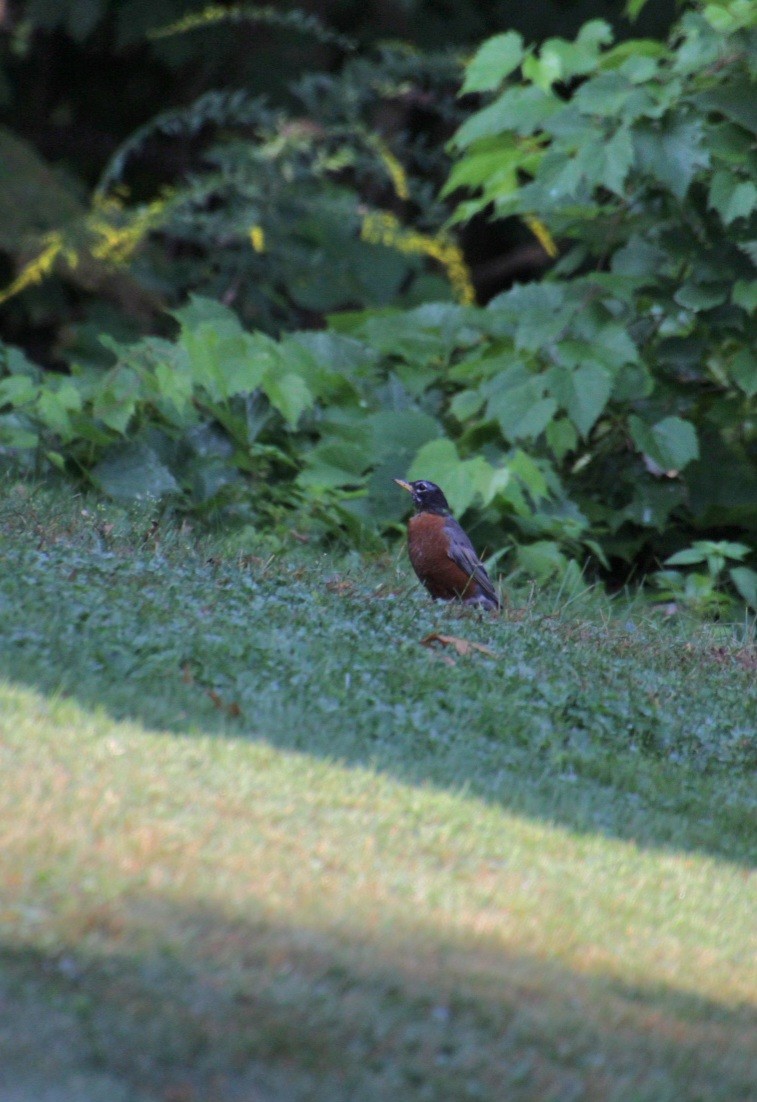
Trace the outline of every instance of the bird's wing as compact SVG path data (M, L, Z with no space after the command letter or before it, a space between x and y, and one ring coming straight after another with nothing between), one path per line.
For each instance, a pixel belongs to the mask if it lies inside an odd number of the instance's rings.
M448 518L446 527L449 538L449 546L448 555L466 574L470 578L478 584L482 593L498 607L501 603L485 568L479 559L469 538L454 518Z

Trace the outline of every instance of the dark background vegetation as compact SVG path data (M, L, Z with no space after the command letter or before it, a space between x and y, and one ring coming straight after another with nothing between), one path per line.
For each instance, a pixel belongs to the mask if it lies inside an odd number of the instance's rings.
M186 106L211 89L243 89L303 118L304 110L290 89L305 74L316 72L335 77L355 54L375 60L381 43L404 42L407 50L466 57L482 39L505 28L518 29L529 42L555 35L573 37L587 18L608 18L622 38L632 31L621 0L546 0L538 4L490 0L417 0L410 2L335 0L273 5L279 10L295 9L315 16L355 44L356 51L285 28L254 21L214 25L197 32L152 40L148 34L209 5L175 0L32 0L8 3L0 6L0 125L24 144L16 146L5 134L0 143L7 174L15 176L12 198L1 202L0 275L6 284L28 254L30 233L56 227L84 203L121 143L160 112ZM149 300L144 288L113 287L103 276L68 272L63 288L54 280L0 306L0 335L26 348L40 361L59 366L71 321L93 316L109 327L155 324L154 308L172 298L171 289ZM450 65L443 80L430 90L409 88L402 97L380 95L372 87L368 124L390 140L405 131L427 133L431 146L441 147L453 131L457 73ZM511 283L514 275L532 276L545 259L531 243L523 248L524 233L513 219L505 226L475 226L467 229L467 256L484 299ZM129 169L128 183L136 197L152 195L159 184L180 180L192 167L208 131L191 137L149 141ZM672 0L649 4L632 30L634 34L664 37L675 13ZM521 253L509 264L506 257L521 244ZM438 186L445 177L437 172L431 177Z

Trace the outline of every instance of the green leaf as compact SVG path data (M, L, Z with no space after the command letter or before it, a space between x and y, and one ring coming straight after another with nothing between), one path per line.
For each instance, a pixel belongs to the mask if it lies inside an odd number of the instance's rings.
M520 567L529 575L542 582L555 575L560 576L566 570L568 561L565 556L560 550L558 544L552 541L536 541L536 542L518 547L517 560Z
M704 139L702 123L698 120L684 120L678 119L668 123L639 125L635 131L635 142L636 154L641 171L649 174L661 183L678 199L683 199L697 173L709 164L709 156Z
M503 435L508 440L537 437L556 413L557 405L553 398L544 398L545 380L543 376L533 374L524 365L516 365L505 370L483 385L480 391L488 398L486 415L498 422Z
M586 438L609 400L613 384L612 376L605 368L593 363L588 363L575 370L558 367L550 369L548 377L550 391L569 415L582 437Z
M729 572L730 577L737 591L750 607L757 610L757 572L747 567L734 567Z
M555 283L533 283L518 285L494 299L489 305L489 310L512 319L516 326L515 345L517 349L536 352L549 342L559 338L577 311L577 304L569 299L566 286Z
M112 498L119 500L159 499L164 496L179 491L179 486L169 469L161 462L154 450L143 442L133 442L109 449L101 460L90 473L90 477L95 486Z
M388 356L404 359L416 367L427 365L440 359L447 350L448 345L435 327L427 327L421 324L416 311L402 312L396 311L386 313L376 312L368 318L365 328L365 338L373 349Z
M37 412L46 427L64 438L69 436L71 432L71 421L68 408L58 393L49 388L41 391L37 404Z
M138 400L141 395L141 384L139 376L132 368L118 365L107 373L103 379L100 389L96 392L93 404L93 416L107 426L120 434L124 434L135 412Z
M263 379L262 388L271 403L282 415L291 428L295 427L302 413L313 405L313 397L307 385L301 377L291 372L280 374L270 371Z
M31 378L26 375L10 375L0 381L0 407L8 405L17 408L21 406L31 404L37 396L38 388Z
M599 19L589 21L582 26L575 41L571 42L558 38L551 38L544 42L540 50L538 67L534 70L533 75L523 67L524 76L528 76L541 86L546 87L557 81L564 81L575 76L584 75L596 68L601 47L610 43L613 37L612 29L606 21Z
M625 364L620 369L614 380L611 397L614 401L626 403L638 400L648 396L654 391L655 385L653 377L647 368L641 365Z
M693 547L680 551L665 559L665 565L672 566L697 564L706 561L706 554L701 548Z
M601 73L582 84L573 97L573 103L583 114L604 117L619 115L632 94L636 94L636 89L619 73L611 71Z
M728 374L748 398L752 398L757 392L757 354L750 349L744 347L734 355L728 364Z
M177 412L183 413L192 399L193 391L193 381L189 370L181 370L177 365L161 362L156 365L154 374L160 397L171 404Z
M740 181L732 172L722 169L715 173L711 183L708 201L708 205L717 211L726 226L738 218L748 218L757 205L757 185L751 181Z
M603 155L602 181L608 189L618 195L623 195L624 185L634 158L634 150L629 127L620 127L612 137L604 144Z
M9 375L24 375L36 382L42 382L44 373L40 367L30 360L21 349L0 342L0 369L4 368Z
M0 415L0 447L25 450L35 448L39 442L38 434L28 427L28 420L14 413Z
M726 301L728 296L728 287L724 284L704 284L692 282L686 282L678 289L673 296L676 303L686 308L694 311L707 310L719 305Z
M494 138L484 139L474 144L467 155L454 164L449 177L442 190L442 195L448 195L456 189L462 187L475 188L485 186L488 194L498 193L506 194L517 189L518 179L518 171L522 162L522 152L517 144L517 139L507 134L502 134Z
M372 443L372 455L379 461L392 458L399 459L408 453L412 457L424 444L441 436L441 426L435 418L422 411L408 409L396 411L382 411L371 414L368 418L361 419L361 434L369 432Z
M751 314L757 311L757 280L737 280L733 287L731 299L733 303Z
M625 12L630 21L635 21L649 0L627 0L625 8Z
M481 391L468 389L456 394L450 403L449 409L451 414L461 423L467 422L479 412L485 400L480 392Z
M547 427L546 432L547 443L556 459L560 461L570 452L574 451L578 443L578 435L572 422L566 418L560 418L552 421Z
M496 35L483 43L466 67L466 76L459 95L475 92L490 91L498 86L521 62L524 56L523 40L521 35L513 31L509 31L503 34Z
M342 442L327 441L317 445L305 457L305 468L298 477L297 482L301 485L317 488L326 488L356 486L361 482L362 476L370 462L370 456L364 447Z
M664 472L678 472L693 460L697 458L699 453L696 430L692 424L676 416L668 417L651 426L632 415L629 419L629 426L632 438L637 448L646 455Z
M558 97L535 86L510 88L491 104L473 115L461 126L452 138L452 146L458 149L465 148L475 141L509 131L525 136L531 134L545 122L547 118L562 106Z
M549 91L554 84L560 80L563 73L563 64L559 52L544 45L538 57L532 54L524 61L522 69L524 78L545 91Z
M728 83L702 93L696 99L696 106L702 110L718 112L747 129L753 134L757 134L757 100L754 93L754 85L748 80L734 76Z
M509 460L509 467L512 473L520 480L535 502L538 502L548 497L548 487L546 479L540 466L533 458L520 449L516 449Z

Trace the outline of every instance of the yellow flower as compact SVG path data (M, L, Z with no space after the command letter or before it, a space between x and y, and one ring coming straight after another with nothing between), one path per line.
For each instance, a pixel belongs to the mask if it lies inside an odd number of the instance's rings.
M434 235L426 235L414 230L404 229L397 218L392 213L377 211L364 215L361 230L361 237L364 241L396 249L402 253L426 255L436 260L445 268L448 278L458 300L461 304L468 305L475 303L475 290L462 251L456 243L441 231Z
M532 215L526 215L523 219L526 225L534 235L547 253L552 259L558 255L558 249L546 226L538 219Z
M265 235L262 227L258 225L255 225L250 228L249 235L253 250L257 253L261 253L265 252L266 246Z
M31 286L37 284L50 275L59 256L63 255L72 268L76 265L77 258L75 253L67 249L60 233L55 232L47 235L42 239L45 246L42 252L22 268L15 280L0 292L0 303L4 302Z

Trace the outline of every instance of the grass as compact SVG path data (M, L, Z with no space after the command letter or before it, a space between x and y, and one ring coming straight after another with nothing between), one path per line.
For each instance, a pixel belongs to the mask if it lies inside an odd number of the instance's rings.
M640 607L611 609L597 597L511 596L509 611L498 619L431 603L411 582L404 558L336 560L303 547L273 558L262 542L207 541L117 510L21 488L8 489L0 506L0 772L0 1097L14 1101L275 1102L360 1099L650 1102L753 1099L757 1068L754 777L757 698L754 649L734 631L658 622ZM420 644L434 632L478 643L484 650Z

